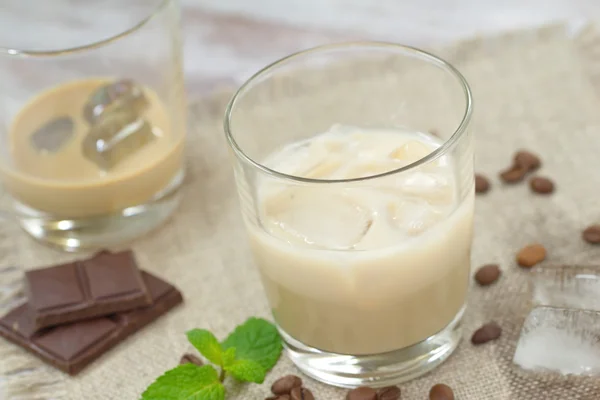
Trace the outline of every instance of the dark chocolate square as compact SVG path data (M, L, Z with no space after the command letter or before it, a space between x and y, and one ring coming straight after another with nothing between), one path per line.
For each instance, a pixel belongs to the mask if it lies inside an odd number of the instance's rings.
M88 259L26 272L26 282L29 304L35 316L36 329L109 315L118 312L126 311L151 304L151 297L131 250L118 253L101 252Z
M36 345L57 357L64 360L70 360L79 355L106 336L116 331L118 326L115 322L108 318L99 318L96 319L78 322L67 325L58 326L49 330L44 334L37 337L33 338L32 343Z
M27 304L19 305L0 320L0 336L18 345L48 363L65 372L74 375L117 344L155 320L183 301L181 294L174 286L142 270L142 279L151 289L153 305L109 316L43 329L34 333L31 329L34 314Z
M117 295L124 295L139 292L144 283L132 252L122 252L113 254L107 253L101 253L83 263L83 267L87 277L91 297L95 299L102 299Z
M31 338L36 331L35 324L35 319L33 314L27 304L22 304L12 310L1 319L0 320L0 324L6 328L11 330L26 338Z
M39 311L49 310L58 307L67 306L79 303L85 300L85 295L81 286L78 272L77 263L68 263L63 265L30 271L26 272L26 277L28 296L30 305L35 309Z

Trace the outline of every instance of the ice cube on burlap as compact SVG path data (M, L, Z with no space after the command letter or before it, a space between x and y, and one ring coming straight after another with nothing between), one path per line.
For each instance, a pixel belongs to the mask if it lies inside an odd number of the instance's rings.
M513 359L514 363L526 370L531 370L539 372L548 371L554 371L566 375L600 375L600 313L593 311L547 307L539 307L533 309L524 323Z

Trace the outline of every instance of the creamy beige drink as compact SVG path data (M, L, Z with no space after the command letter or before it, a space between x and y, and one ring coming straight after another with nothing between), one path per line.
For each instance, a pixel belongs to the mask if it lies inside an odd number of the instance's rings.
M329 352L358 355L388 352L415 344L440 331L456 317L465 303L469 279L474 193L462 200L457 188L457 171L452 159L446 155L419 168L377 179L341 185L331 183L304 185L267 178L257 184L259 227L249 222L251 244L276 321L284 331L304 344ZM330 131L301 142L294 143L269 156L263 163L269 168L292 175L331 180L370 176L405 166L429 154L441 144L436 138L422 133L395 131L362 130L335 126Z
M18 201L35 210L57 216L76 218L109 214L127 207L147 203L167 186L181 170L184 133L181 128L176 128L165 106L155 93L146 88L142 89L145 100L145 109L139 112L149 130L143 140L136 139L136 134L131 135L135 140L124 144L127 148L111 155L110 164L102 165L102 155L95 159L84 149L86 137L90 133L91 125L84 114L84 106L96 90L111 82L103 79L88 79L60 85L37 96L26 105L14 119L8 135L10 165L2 165L1 172L5 187ZM73 131L63 138L39 137L34 135L63 135L59 129ZM53 131L40 133L40 129L54 122ZM107 146L102 140L94 144ZM63 141L58 144L51 141Z

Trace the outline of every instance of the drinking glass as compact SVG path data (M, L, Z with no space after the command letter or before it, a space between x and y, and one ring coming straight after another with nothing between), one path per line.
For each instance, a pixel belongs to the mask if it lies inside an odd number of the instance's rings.
M93 0L78 2L63 0L48 2L33 0L5 0L0 13L0 74L5 77L0 82L0 206L4 211L2 215L19 223L22 228L36 239L68 251L95 249L117 244L133 239L161 224L176 208L184 172L183 154L186 118L182 68L182 46L180 36L180 8L177 0Z
M380 387L419 377L444 361L458 345L461 337L460 323L465 307L469 280L474 194L472 135L470 129L472 110L471 92L465 79L452 65L424 51L395 44L362 42L323 46L288 56L262 69L241 86L227 107L224 128L231 152L243 220L248 233L250 246L274 317L290 358L306 374L325 383L345 387L369 386ZM386 156L373 160L371 150Z

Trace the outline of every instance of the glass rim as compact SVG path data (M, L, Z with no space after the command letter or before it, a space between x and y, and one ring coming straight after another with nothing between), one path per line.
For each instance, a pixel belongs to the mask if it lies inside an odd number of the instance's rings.
M318 46L296 52L272 62L255 73L242 84L233 95L225 108L224 128L226 139L236 156L263 172L276 177L297 182L320 184L325 183L345 183L367 181L392 175L413 169L436 159L447 152L463 135L466 131L471 119L473 110L473 103L472 92L466 79L453 65L443 59L428 52L415 47L388 42L378 41L352 41ZM420 159L399 168L373 175L362 177L343 179L321 179L309 178L288 174L272 169L249 157L239 145L233 135L231 125L232 115L239 99L254 82L268 73L273 69L291 60L316 53L353 47L358 48L386 48L400 50L406 54L417 56L430 63L438 65L447 72L454 76L462 88L466 103L464 112L461 121L453 133L442 145L426 156Z
M122 31L100 40L77 46L59 49L45 50L34 50L22 49L5 46L0 43L0 56L27 57L48 57L65 55L89 50L101 47L119 40L132 34L138 31L156 17L175 0L160 0L158 4L154 7L149 12L139 19L139 21L128 28Z

